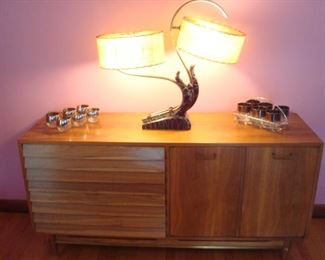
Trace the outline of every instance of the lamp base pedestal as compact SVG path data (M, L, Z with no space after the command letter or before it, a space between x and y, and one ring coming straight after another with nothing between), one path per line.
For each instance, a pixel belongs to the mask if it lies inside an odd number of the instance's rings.
M175 81L174 83L179 87L182 92L182 102L179 106L171 107L165 110L150 114L145 118L142 119L143 124L141 129L160 130L191 130L191 125L190 121L187 116L187 111L193 106L197 99L199 92L199 86L194 73L194 66L191 66L187 72L190 80L190 82L187 86L181 79L179 70L176 74Z
M162 113L152 114L143 119L142 120L143 124L142 125L142 129L153 130L189 130L191 129L191 125L190 121L186 115L184 116L175 115L167 113L161 112Z

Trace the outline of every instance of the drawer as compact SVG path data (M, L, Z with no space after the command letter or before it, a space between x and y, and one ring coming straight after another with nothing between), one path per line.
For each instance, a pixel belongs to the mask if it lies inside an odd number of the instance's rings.
M165 189L164 185L156 184L131 184L127 183L123 184L115 183L87 183L65 182L58 182L36 181L28 181L28 187L30 191L35 191L40 190L45 192L54 191L72 191L95 192L111 192L126 193L133 192L131 193L158 194L164 194Z
M65 170L88 171L127 172L164 172L165 168L165 162L162 160L158 161L132 160L121 160L99 159L77 158L73 159L57 158L31 157L26 157L25 160L25 167L28 169L52 169Z
M165 149L161 147L141 147L96 145L24 144L23 151L26 176L34 223L37 231L52 234L91 236L142 238L159 238L164 237L166 232L165 159Z
M23 152L25 159L25 168L30 169L49 169L56 170L83 171L100 172L98 171L115 172L165 172L165 155L164 148L160 147L134 147L126 146L84 145L65 145L31 144L27 144L23 146ZM42 174L46 174L45 170Z
M32 205L33 221L36 227L36 231L50 234L73 235L103 237L152 238L161 238L165 237L166 229L165 204L154 198L151 202L148 198L142 197L137 197L131 200L125 196L121 197L106 195L108 199L104 204L102 200L99 202L91 196L87 195L83 197L64 196L58 193L47 196L39 196L35 193L31 195ZM95 205L100 203L103 205ZM39 200L44 202L38 202Z
M96 224L92 225L80 225L62 224L36 223L36 231L41 233L61 235L71 235L101 237L106 237L129 238L164 238L165 236L164 227L131 227L128 225L123 226L115 225L100 225ZM148 222L148 219L142 219L142 223ZM164 222L161 222L160 226L164 226ZM123 222L128 223L128 218ZM79 220L76 216L75 221ZM119 218L120 221L124 219Z
M148 216L127 216L129 215L121 216L108 216L89 213L77 214L63 214L60 210L52 214L44 213L33 213L33 217L35 222L36 231L40 232L53 234L72 235L103 237L125 237L134 238L138 237L149 238L163 238L165 235L165 222L164 218Z
M109 203L102 205L96 205L96 201L94 201L90 204L84 203L66 203L36 202L32 202L32 212L35 213L56 214L71 215L92 215L103 216L112 217L110 216L119 217L148 217L159 218L165 221L165 206L161 206L157 205L153 206L141 206L137 205L135 206L126 204L122 205L109 205Z
M142 147L120 146L96 145L77 145L37 144L24 144L23 149L23 157L36 157L41 158L45 157L52 158L74 158L95 159L118 160L165 160L164 148L160 147Z
M165 176L164 172L149 171L146 169L143 171L139 171L132 169L129 171L123 171L120 168L119 171L109 171L107 168L103 171L90 169L72 170L49 169L43 168L28 168L26 171L27 180L31 182L36 181L68 182L83 183L117 183L124 184L122 183L137 184L165 184Z
M96 205L101 206L105 205L116 206L126 205L130 206L149 207L153 206L158 207L164 207L165 203L165 199L164 194L159 194L137 193L127 192L123 193L119 192L102 192L98 191L94 192L76 191L48 190L45 192L41 190L32 190L30 193L30 198L32 202L39 203L49 203L48 206L52 203L63 204L68 205L75 204Z

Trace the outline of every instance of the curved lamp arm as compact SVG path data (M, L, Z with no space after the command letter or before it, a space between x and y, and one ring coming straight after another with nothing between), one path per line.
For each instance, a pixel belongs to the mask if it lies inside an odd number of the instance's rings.
M186 2L179 7L175 12L171 20L170 25L170 30L176 29L180 29L180 26L174 26L174 21L177 15L181 10L185 6L190 4L199 2L206 3L210 4L214 6L219 10L223 17L227 19L229 17L225 10L218 4L215 2L211 0L191 0L187 2Z
M169 78L165 77L152 75L138 74L127 72L123 70L119 69L116 70L123 74L133 76L140 77L151 78L164 80L172 82L176 84L177 84L176 80L173 80Z

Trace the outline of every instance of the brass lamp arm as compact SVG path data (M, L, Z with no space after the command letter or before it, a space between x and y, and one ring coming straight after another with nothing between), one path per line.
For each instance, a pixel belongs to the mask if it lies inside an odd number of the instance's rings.
M178 50L176 48L176 51L177 55L185 69L187 73L190 80L191 83L191 77L190 72L184 61L181 56Z
M170 25L170 30L177 29L179 30L180 29L180 25L178 26L174 26L174 21L177 15L181 10L181 9L187 5L198 2L201 2L210 4L216 7L220 12L224 18L228 18L228 14L226 12L220 5L215 2L211 0L191 0L187 2L186 2L179 7L175 12L171 20Z
M166 77L153 75L139 74L127 72L125 70L117 69L116 70L123 74L131 76L142 77L147 78L151 78L164 80L172 82L176 84L182 89L180 85L178 83L178 79L177 81ZM181 61L182 64L186 70L187 73L190 79L191 84L192 82L192 78L190 72L182 58L179 52L176 49L176 52L178 56ZM178 74L179 76L179 71Z
M176 80L171 79L166 77L151 75L140 74L130 73L120 69L118 69L116 70L123 74L131 76L141 77L150 78L159 79L169 81L174 83L177 84Z

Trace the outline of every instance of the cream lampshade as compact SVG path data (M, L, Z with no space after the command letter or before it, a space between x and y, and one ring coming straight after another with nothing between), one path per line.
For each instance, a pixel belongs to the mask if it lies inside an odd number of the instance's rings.
M165 56L163 32L159 31L140 31L142 32L130 33L103 34L96 37L99 66L105 69L129 69L156 65L164 62Z
M177 42L177 49L181 50L204 59L216 62L225 63L237 63L246 36L245 33L239 31L228 26L222 25L211 21L193 17L184 17L181 24Z

